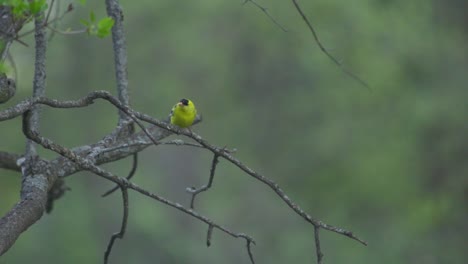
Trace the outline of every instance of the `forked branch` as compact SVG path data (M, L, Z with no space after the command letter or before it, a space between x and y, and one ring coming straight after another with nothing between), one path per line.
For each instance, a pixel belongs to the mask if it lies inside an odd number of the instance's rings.
M138 166L138 153L134 153L132 156L132 167L127 177L125 178L128 180L130 180L134 175ZM101 197L105 197L111 194L118 189L119 189L119 187L118 185L113 188L109 190L103 194L102 193Z
M103 99L111 103L134 119L136 119L150 123L172 132L184 135L193 139L199 144L214 154L227 160L249 175L270 187L294 212L316 227L331 231L343 235L367 245L365 241L356 236L353 232L327 224L319 220L314 219L289 198L279 186L278 184L269 179L245 165L224 148L217 147L212 145L195 133L181 130L169 124L165 123L145 114L135 111L127 106L120 103L120 101L105 91L96 91L83 98L73 101L61 101L45 98L34 98L19 104L15 107L6 110L0 113L0 122L3 118L16 116L26 111L35 104L44 104L52 107L63 108L83 107L88 105L98 98ZM177 204L172 204L164 202L164 199L159 199L143 191L142 193L155 199L184 211L192 215L193 210L188 210ZM99 171L95 169L91 163L92 167L86 167L68 156L64 153L59 153L79 164L84 168L92 171L97 174ZM127 182L123 177L118 180L110 176L108 179L118 183L123 179ZM130 182L128 188L133 189ZM238 237L237 235L231 234L232 235Z
M185 189L190 193L192 194L191 199L190 208L194 209L194 203L196 195L207 190L211 187L215 173L216 167L219 161L219 155L215 154L214 154L211 166L210 173L209 177L208 184L203 186L199 188L198 189L194 187L189 188Z
M190 209L188 209L177 203L150 192L140 187L124 178L119 177L95 165L89 160L76 155L73 151L53 142L53 141L42 136L30 126L31 110L26 110L23 115L23 132L27 138L47 149L51 150L61 155L78 164L82 168L117 184L123 189L131 189L139 193L156 200L185 213L233 237L245 239L249 245L254 242L253 238L243 233L236 233L206 217ZM113 243L116 238L121 238L125 232L125 228L128 215L128 208L126 210L125 205L128 207L128 199L125 201L126 194L123 193L124 204L124 217L122 223L121 231L112 236L105 254L105 259L108 259ZM250 246L246 247L249 255L252 260Z
M106 250L104 256L104 263L107 264L108 262L109 256L112 250L113 245L116 238L122 239L125 233L127 225L129 211L128 196L128 192L127 187L123 186L120 187L122 193L123 205L123 215L121 227L120 231L112 235L110 239Z
M300 15L306 24L312 35L315 41L319 47L322 52L335 64L347 75L365 87L369 89L371 88L368 84L368 83L348 69L333 55L327 50L321 42L315 29L312 24L307 17L298 3L297 0L292 0L293 3L297 11Z

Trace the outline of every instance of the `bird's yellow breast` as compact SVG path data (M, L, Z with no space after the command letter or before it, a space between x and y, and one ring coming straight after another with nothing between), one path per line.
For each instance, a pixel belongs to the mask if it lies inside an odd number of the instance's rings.
M171 124L177 125L178 126L182 128L184 128L188 127L192 125L195 119L197 114L196 109L192 102L190 101L188 106L181 106L176 104L173 109L171 117Z

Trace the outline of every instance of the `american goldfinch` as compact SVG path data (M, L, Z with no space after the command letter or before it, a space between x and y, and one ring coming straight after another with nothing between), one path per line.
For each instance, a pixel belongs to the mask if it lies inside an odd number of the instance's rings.
M176 125L182 128L186 128L191 126L193 123L197 115L197 111L192 101L188 99L181 99L172 109L170 116L170 120L171 124Z

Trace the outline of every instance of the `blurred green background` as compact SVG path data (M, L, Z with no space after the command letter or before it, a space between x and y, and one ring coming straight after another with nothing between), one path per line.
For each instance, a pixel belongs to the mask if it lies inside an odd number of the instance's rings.
M372 85L372 93L341 72L318 48L291 1L259 1L288 32L283 32L252 4L239 1L204 0L196 1L121 1L124 9L129 61L128 67L132 106L137 110L161 118L166 116L174 103L183 97L192 98L205 120L193 129L213 144L237 148L237 157L279 184L289 196L313 216L328 223L349 229L369 242L368 248L335 233L321 232L325 263L466 263L468 239L468 48L468 1L420 0L330 0L300 1L325 46L349 68ZM119 229L121 218L121 199L119 193L104 199L99 195L113 185L89 173L79 173L66 179L72 190L55 203L54 211L32 226L1 259L0 263L100 263L110 235ZM290 210L272 191L227 162L220 161L212 190L197 197L197 210L233 230L250 234L258 241L253 250L257 263L315 263L313 228ZM111 263L249 263L244 241L215 231L211 248L205 246L206 224L131 191L129 224L124 240L118 240L111 255ZM102 40L84 35L56 35L48 47L48 97L74 100L97 88L115 91L111 38ZM185 187L206 184L212 156L206 151L184 147L159 146L149 148L140 155L140 164L134 181L141 186L186 205L190 202ZM106 103L99 102L84 110L43 110L40 130L44 135L68 147L95 142L111 130L116 122L116 111ZM2 110L31 95L34 53L32 36L27 36L28 48L15 43L12 49L18 69L18 94ZM20 174L2 170L0 189L0 214L4 215L19 199ZM0 123L3 138L0 149L20 153L24 150L24 137L20 131L20 119ZM92 9L99 18L105 16L104 1L88 1L62 20L58 29L80 29L79 19L87 17ZM127 159L103 167L123 177L129 172L131 161ZM42 150L44 157L53 158L55 154Z

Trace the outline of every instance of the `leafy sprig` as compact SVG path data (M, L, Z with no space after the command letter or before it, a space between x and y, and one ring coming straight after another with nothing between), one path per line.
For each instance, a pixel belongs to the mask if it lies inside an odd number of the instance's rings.
M111 30L114 25L115 22L113 18L109 17L105 17L101 19L97 22L95 14L92 10L89 16L89 20L81 19L80 22L85 26L86 26L88 34L94 36L98 36L96 37L102 38L106 37L111 34Z

